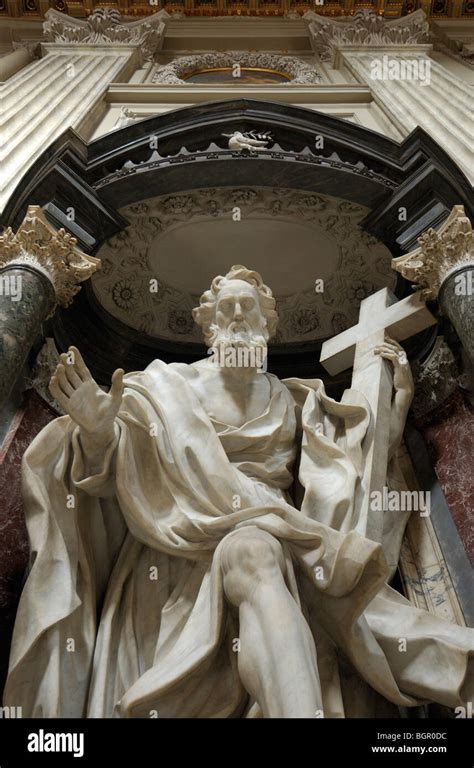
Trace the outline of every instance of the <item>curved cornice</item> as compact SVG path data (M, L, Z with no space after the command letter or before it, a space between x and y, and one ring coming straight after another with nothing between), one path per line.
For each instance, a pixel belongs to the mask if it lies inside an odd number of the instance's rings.
M415 129L401 144L358 125L308 109L248 99L229 100L195 105L137 122L86 144L73 130L68 130L45 150L18 185L5 210L0 223L16 228L24 217L28 204L42 205L53 224L70 230L84 251L94 254L103 242L129 224L119 212L126 205L149 197L209 186L239 186L252 185L310 190L360 203L371 210L361 226L387 245L395 257L415 247L418 236L430 226L438 227L455 204L464 204L467 216L474 217L472 187L448 154L420 128ZM103 382L119 363L128 369L143 366L153 355L169 359L188 359L198 351L184 346L168 348L119 325L112 317L105 320L85 289L69 310L58 312L53 324L59 347L72 342L80 346ZM317 372L317 345L282 351L274 370L299 375ZM236 131L270 132L277 145L249 153L230 151L221 134ZM69 223L64 213L72 205L76 212L75 222ZM398 295L409 290L409 284L400 277ZM128 163L131 174L114 175ZM316 148L315 137L323 138L323 148ZM406 208L407 216L400 222L399 209ZM153 152L160 156L150 161Z
M114 131L90 143L85 142L70 128L47 148L20 182L4 211L0 223L13 226L20 223L29 204L45 205L54 198L59 202L67 199L67 185L75 197L79 195L87 215L83 217L85 230L96 229L98 216L103 224L103 239L126 225L116 211L120 207L150 195L150 188L144 189L139 173L135 182L119 177L107 184L106 179L121 170L126 163L137 165L148 163L156 147L161 158L173 158L169 163L158 162L147 177L147 185L156 185L156 194L171 191L201 187L207 183L216 184L214 173L223 178L220 183L231 185L249 183L257 170L260 184L281 185L311 189L313 184L329 194L336 194L369 206L373 211L366 227L382 238L379 206L388 199L413 197L417 208L415 189L419 183L439 191L447 215L454 204L464 204L468 215L473 215L472 187L460 169L441 147L420 128L416 128L403 142L399 143L361 126L316 111L290 105L246 99L230 99L225 101L199 104L152 117ZM231 153L220 135L235 130L271 130L280 151L272 153L272 146L252 155ZM392 232L385 244L398 250L397 238ZM218 155L206 151L213 142L219 147ZM315 137L322 138L323 148L315 148ZM95 238L90 250L96 250L101 243ZM199 162L190 161L189 154L199 158ZM360 172L361 164L370 173ZM226 163L224 174L221 162ZM184 146L188 155L181 152Z

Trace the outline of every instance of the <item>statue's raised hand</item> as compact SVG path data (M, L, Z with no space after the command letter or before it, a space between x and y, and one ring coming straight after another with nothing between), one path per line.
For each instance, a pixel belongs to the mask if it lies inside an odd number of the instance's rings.
M109 393L103 392L93 378L78 349L72 346L67 353L61 354L59 363L51 379L49 387L51 393L64 410L81 429L84 433L97 436L100 440L105 440L113 434L114 421L121 404L123 389L123 369L118 369L114 372Z

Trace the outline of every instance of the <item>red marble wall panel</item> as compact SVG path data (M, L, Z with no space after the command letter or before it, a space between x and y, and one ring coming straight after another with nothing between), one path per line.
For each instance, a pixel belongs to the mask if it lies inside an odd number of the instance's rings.
M0 449L0 692L2 691L8 664L9 648L17 606L22 587L29 554L28 537L24 520L21 489L21 462L23 454L33 439L45 425L58 415L34 390L28 390L25 395L23 408L16 414Z
M427 423L419 427L427 444L432 462L452 515L469 558L474 567L474 411L465 400L460 391L456 391L436 412Z

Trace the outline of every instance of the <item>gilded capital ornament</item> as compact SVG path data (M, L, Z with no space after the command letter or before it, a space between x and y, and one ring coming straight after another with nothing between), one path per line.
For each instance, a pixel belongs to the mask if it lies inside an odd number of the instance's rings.
M338 48L348 46L389 46L414 45L429 42L429 26L426 15L422 9L397 19L387 19L376 13L371 9L362 8L357 10L353 16L343 17L333 21L326 16L322 16L312 11L306 12L303 17L308 26L314 49L322 61L328 62L332 60Z
M166 23L169 15L164 9L144 19L130 22L123 19L118 8L96 8L90 16L85 20L74 18L50 8L45 15L46 20L43 25L43 31L45 38L48 42L60 43L102 45L135 45L141 48L144 60L151 60L156 50L161 47L163 41Z
M100 259L85 254L76 246L77 240L63 229L56 230L48 221L40 206L29 206L26 216L15 234L9 226L0 237L0 268L28 266L46 276L52 284L55 292L56 305L68 307L80 289L80 283L87 279L102 266Z
M449 276L460 269L470 266L474 266L474 241L471 221L466 217L463 205L455 205L448 218L438 230L431 228L418 239L420 247L405 255L392 259L392 268L401 274L405 278L414 282L421 290L422 298L426 300L436 300L442 285Z

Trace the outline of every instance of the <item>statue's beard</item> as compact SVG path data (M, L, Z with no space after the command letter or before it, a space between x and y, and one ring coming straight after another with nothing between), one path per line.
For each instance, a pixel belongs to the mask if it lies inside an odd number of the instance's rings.
M232 323L224 330L214 324L210 326L209 351L213 363L225 368L253 368L266 369L267 343L264 335L254 332L246 321Z

